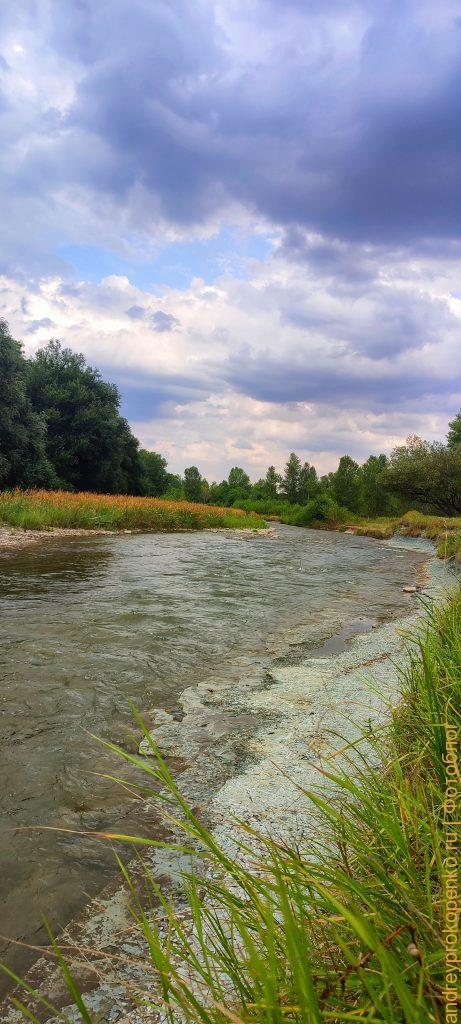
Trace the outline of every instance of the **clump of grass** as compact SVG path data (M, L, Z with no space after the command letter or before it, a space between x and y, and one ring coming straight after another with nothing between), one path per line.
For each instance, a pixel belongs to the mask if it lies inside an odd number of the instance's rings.
M324 773L335 790L298 791L299 800L309 802L315 815L311 838L294 845L240 824L234 856L225 852L183 798L164 760L145 729L155 759L154 766L119 749L120 756L141 768L163 788L163 795L170 805L170 818L184 835L184 844L199 865L183 876L187 915L147 880L162 906L163 924L141 908L133 888L134 913L148 949L146 970L154 968L156 980L143 999L172 1024L180 1020L197 1024L269 1024L359 1021L388 1024L440 1024L444 1019L444 939L445 777L446 725L461 726L461 590L440 610L429 609L424 633L413 637L402 676L402 700L387 729L351 752L351 768ZM81 1018L91 1024L90 1013Z
M437 553L439 557L451 559L461 564L461 532L457 533L447 533L438 538Z
M265 526L264 520L254 514L228 508L152 498L57 491L16 489L0 492L0 523L28 530L47 530L55 528L69 528L118 530L129 529L159 532L219 528L248 528L259 529Z
M378 517L374 519L364 519L351 514L343 525L341 529L352 529L357 536L366 536L378 539L389 539L397 533L412 537L425 537L437 542L437 553L440 558L452 559L461 562L461 517L444 517L424 514L417 511L410 511L399 517Z

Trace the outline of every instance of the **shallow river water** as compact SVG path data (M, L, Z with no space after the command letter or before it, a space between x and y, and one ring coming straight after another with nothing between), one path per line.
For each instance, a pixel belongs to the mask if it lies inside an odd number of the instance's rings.
M0 729L0 956L22 970L28 956L6 941L8 937L39 945L45 941L40 912L45 912L54 929L65 922L114 874L112 851L86 836L72 833L105 828L141 831L134 803L113 783L93 773L118 771L113 758L89 733L95 733L135 751L137 744L129 700L144 713L156 708L174 708L179 693L242 655L264 659L267 637L296 624L325 624L325 638L329 637L328 619L344 623L343 636L403 613L410 599L401 590L421 569L427 555L419 551L398 550L368 539L278 526L276 537L231 533L102 536L53 540L0 556L0 640L1 706ZM57 826L70 832L47 831L43 826ZM334 637L325 651L335 652ZM144 819L143 830L155 825Z

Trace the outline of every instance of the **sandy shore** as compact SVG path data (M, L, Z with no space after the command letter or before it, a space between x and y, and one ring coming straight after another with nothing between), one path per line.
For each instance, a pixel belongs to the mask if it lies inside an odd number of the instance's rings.
M309 789L319 785L319 765L339 763L338 750L358 734L384 719L399 700L399 677L396 664L403 659L403 631L416 626L422 613L416 595L408 594L408 614L385 624L377 623L351 637L340 620L319 627L318 633L296 626L281 637L269 639L270 664L261 665L259 658L241 657L230 676L228 669L183 692L179 698L180 712L156 711L153 735L163 754L170 759L182 790L226 849L235 852L235 816L282 839L300 841L313 826L313 808L301 798L293 783ZM86 950L72 957L73 969L79 979L95 1024L147 1024L157 1018L152 1010L135 1007L130 991L151 986L145 948L130 918L128 893L116 880L61 934L61 944ZM393 547L415 547L428 553L427 569L421 579L424 593L441 599L456 578L444 562L432 557L430 543L396 538L386 543ZM27 979L74 1020L59 970L44 957L30 970ZM177 854L160 850L147 854L153 872L168 888L177 878L183 864ZM321 650L329 636L348 635L339 654L327 656ZM0 1022L18 1024L22 1017L5 1003L0 1010ZM106 961L94 958L90 951L94 947L107 953ZM215 783L210 799L210 778Z

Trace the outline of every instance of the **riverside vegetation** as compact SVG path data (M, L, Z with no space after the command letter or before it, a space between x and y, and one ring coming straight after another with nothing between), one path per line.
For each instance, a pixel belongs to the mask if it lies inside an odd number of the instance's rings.
M445 924L447 833L453 834L446 802L447 730L458 737L461 724L461 592L460 588L440 609L427 605L425 623L409 641L406 661L401 670L402 699L386 728L355 743L350 753L353 767L321 769L335 786L336 796L300 790L297 797L310 803L317 824L312 836L294 845L241 823L234 856L226 853L187 803L148 731L143 729L154 756L154 764L107 743L111 750L144 772L154 799L165 801L166 817L181 833L193 867L184 875L180 902L162 892L146 870L146 886L160 905L160 915L142 908L133 885L133 914L147 946L142 1004L156 1010L172 1024L179 1020L203 1024L267 1024L357 1021L416 1024L446 1021ZM92 1017L57 946L53 944L80 1021L91 1024ZM13 1001L28 1020L39 1020L16 995ZM129 869L120 862L127 884L131 886Z
M0 524L28 530L49 530L55 528L71 528L95 530L143 530L156 532L218 528L247 528L258 529L265 526L265 522L255 514L236 509L222 508L183 501L169 501L152 498L108 495L74 492L17 489L0 492Z

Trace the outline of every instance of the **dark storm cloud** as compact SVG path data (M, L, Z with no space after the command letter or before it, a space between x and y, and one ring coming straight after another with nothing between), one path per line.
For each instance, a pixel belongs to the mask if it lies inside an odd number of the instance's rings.
M117 376L132 418L162 416L177 404L190 404L230 390L270 403L312 402L324 406L380 410L449 404L461 386L454 360L456 323L446 298L456 285L453 270L439 271L461 252L461 21L455 0L308 0L178 0L173 5L153 0L26 0L0 7L2 49L0 116L3 143L0 182L5 197L0 242L0 273L16 278L31 297L40 277L62 281L56 293L73 327L88 320L91 348L92 314L110 317L103 331L109 349L114 310L129 317L114 344L114 360L142 334L137 379ZM154 308L167 303L160 291L131 289L111 272L101 284L86 285L86 265L77 268L80 284L74 283L72 257L77 247L91 247L96 265L91 281L98 281L98 254L106 250L123 254L123 266L148 264L160 241L207 237L224 223L247 224L282 240L274 255L255 262L247 281L227 271L213 297L216 313L195 294L185 308L171 284L167 312ZM169 351L177 344L193 358L170 364L198 366L196 379L146 377L142 367L145 328L167 337L150 340L146 348ZM53 306L30 304L30 331L48 325L44 316ZM216 340L216 366L201 361L202 339ZM440 358L424 362L423 352L440 344ZM221 317L218 291L230 297ZM191 255L190 277L202 275ZM263 330L268 332L268 353L261 352ZM242 337L255 338L243 352Z
M312 306L308 296L304 298L297 295L280 296L280 311L282 323L292 324L301 330L300 344L306 346L311 338L321 333L326 341L333 341L341 346L351 354L365 355L371 359L379 361L409 350L423 349L425 345L436 343L451 330L459 330L459 321L450 311L446 302L426 294L419 294L403 288L395 288L377 285L366 290L362 288L354 298L364 300L363 310L356 309L357 303L351 304L346 302L335 313L335 304L321 312L316 311L314 292Z
M220 214L232 200L280 225L313 227L327 236L390 243L459 235L461 202L461 22L446 0L435 7L409 0L346 4L271 3L269 21L265 4L233 6L238 31L229 37L217 3L182 0L171 6L148 0L104 0L67 5L53 1L43 17L43 3L29 4L29 20L37 35L37 56L77 64L75 96L67 110L58 112L49 105L31 122L22 114L27 141L10 181L15 193L45 195L76 187L113 199L130 209L139 229L152 227L153 209L175 224L190 225ZM147 220L132 197L141 188L154 205ZM270 38L265 52L253 42L264 29ZM328 262L329 252L318 250L311 258ZM5 127L14 134L18 127L10 120Z
M461 373L436 377L413 366L405 369L391 368L386 372L374 373L372 366L356 365L343 360L331 360L318 367L312 365L312 358L309 353L284 359L265 354L250 355L245 352L229 359L224 371L228 383L238 391L260 401L278 404L303 402L340 407L356 407L379 412L389 408L397 408L421 401L427 402L440 396L461 395Z
M122 414L132 421L155 419L163 419L173 416L178 405L186 406L192 403L205 400L209 394L209 388L206 382L197 377L189 377L178 375L156 375L152 377L142 372L129 374L113 366L106 366L105 373L119 387L122 397Z

